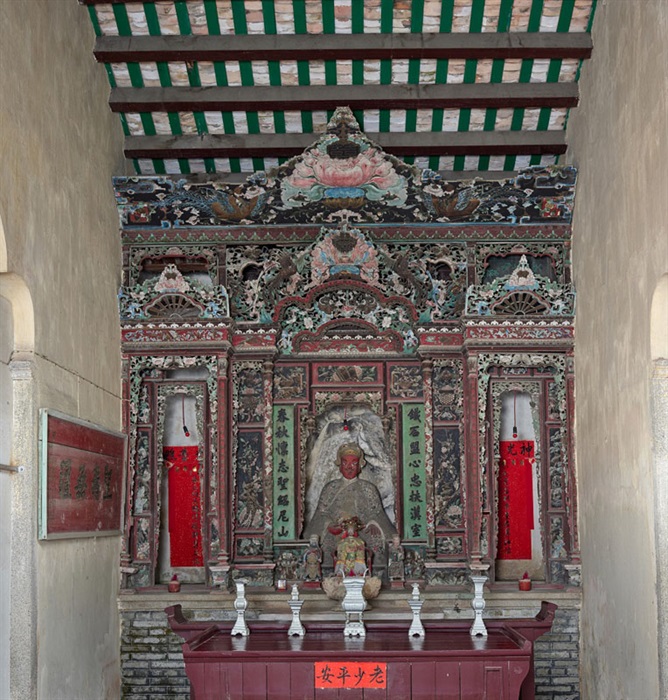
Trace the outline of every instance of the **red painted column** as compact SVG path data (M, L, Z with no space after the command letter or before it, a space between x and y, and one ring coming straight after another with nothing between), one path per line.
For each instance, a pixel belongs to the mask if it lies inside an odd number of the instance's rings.
M478 412L478 357L475 353L467 357L465 378L464 405L467 477L466 481L467 527L468 543L471 563L480 564L482 559L481 542L482 512L482 495L480 455L479 425Z
M229 383L228 375L229 363L227 356L218 357L218 368L217 387L218 395L217 438L218 460L217 489L217 504L211 504L212 510L216 513L219 536L220 549L217 557L219 566L229 566L230 535L228 525L229 448Z
M264 440L263 444L264 462L263 486L264 492L264 548L263 555L265 562L273 562L273 461L272 445L273 419L273 359L265 359L263 366L264 412Z
M575 413L575 382L572 352L567 358L566 377L565 375L566 387L567 452L568 460L567 485L565 492L567 515L571 539L570 546L571 561L575 564L580 564L579 537L577 523L577 488L575 462L575 433L574 429Z
M436 555L434 502L435 504L434 483L433 444L433 359L425 358L422 362L424 409L425 421L424 425L425 433L425 448L426 514L427 548L426 552L427 559L434 560Z
M129 473L130 457L130 450L134 448L129 438L126 442L126 457L125 466L126 470L125 493L124 533L121 542L120 564L121 570L121 588L126 587L128 575L132 559L130 548L130 543L132 524L132 498L134 474ZM122 362L122 424L127 432L130 427L130 380L129 376L130 368L129 358L124 356Z

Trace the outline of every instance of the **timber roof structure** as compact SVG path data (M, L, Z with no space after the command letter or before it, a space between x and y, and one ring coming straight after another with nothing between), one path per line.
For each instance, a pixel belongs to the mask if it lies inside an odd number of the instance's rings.
M125 152L138 175L216 173L221 180L242 181L251 172L269 170L301 152L321 136L337 106L350 106L362 130L387 152L423 169L439 171L446 177L502 177L532 165L553 165L566 150L565 131L569 111L578 104L578 79L582 62L592 54L590 31L597 0L158 0L146 2L80 0L88 9L96 36L94 55L106 68L111 87L110 108L119 114L125 135Z

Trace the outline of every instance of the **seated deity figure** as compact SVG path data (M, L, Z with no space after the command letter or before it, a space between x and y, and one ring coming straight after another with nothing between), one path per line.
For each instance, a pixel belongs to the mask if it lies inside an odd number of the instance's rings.
M318 535L322 541L329 527L338 525L344 517L355 517L368 525L373 522L379 527L387 541L396 533L396 529L388 517L383 507L381 497L376 486L371 482L359 477L364 463L364 453L356 443L347 443L338 448L336 462L342 477L329 481L323 488L314 515L305 528L303 536L308 539L313 535Z
M342 534L336 549L336 559L334 571L334 575L347 576L364 576L370 568L366 555L366 546L364 541L358 537L358 531L363 526L357 517L343 519L340 528L330 528L331 534Z

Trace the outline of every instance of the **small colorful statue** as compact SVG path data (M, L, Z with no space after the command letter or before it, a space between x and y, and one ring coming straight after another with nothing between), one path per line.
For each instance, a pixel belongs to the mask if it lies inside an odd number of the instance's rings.
M370 572L370 563L367 559L365 542L358 536L358 532L362 529L363 525L356 516L346 518L342 518L338 527L330 527L329 531L333 534L342 536L336 548L336 560L334 570L334 575L345 576L363 577Z
M322 580L322 550L319 545L319 538L317 534L313 534L310 538L308 547L303 557L304 573L304 580L307 582L318 582Z
M394 534L392 539L388 544L388 576L391 582L403 582L405 577L404 566L405 553L398 534Z

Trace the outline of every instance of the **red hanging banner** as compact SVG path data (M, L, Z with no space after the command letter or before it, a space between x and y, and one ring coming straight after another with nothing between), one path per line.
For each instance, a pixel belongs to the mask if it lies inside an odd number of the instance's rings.
M164 448L163 455L168 481L168 494L169 504L168 508L170 545L170 567L188 567L203 566L200 470L198 459L198 446L170 446Z
M534 442L526 440L514 440L510 441L500 441L499 490L499 533L497 559L532 559L531 543L531 532L534 527L532 475L534 460Z

